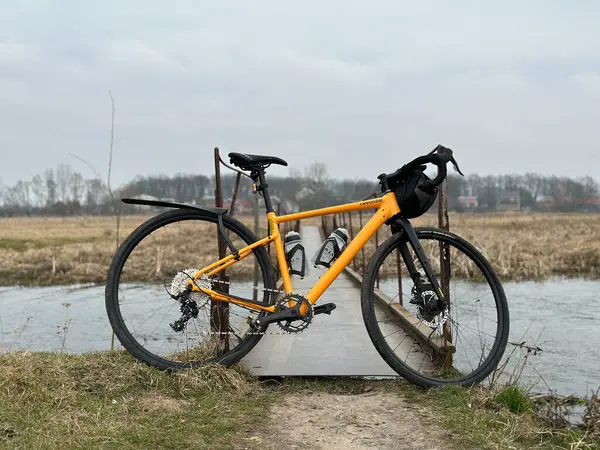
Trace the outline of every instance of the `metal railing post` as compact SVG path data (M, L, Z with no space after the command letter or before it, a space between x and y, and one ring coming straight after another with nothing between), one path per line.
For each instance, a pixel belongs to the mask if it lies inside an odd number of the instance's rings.
M229 304L225 302L211 300L210 317L211 331L219 333L220 339L221 350L225 352L229 350L229 341L226 332L229 327ZM216 146L214 149L215 169L215 207L223 207L223 202L220 169L220 163L219 150ZM218 228L217 232L219 259L226 257L226 244L223 235ZM219 280L226 283L219 283L219 290L225 293L229 293L229 278L226 274L226 268L219 273Z
M450 249L448 244L440 242L440 270L441 274L440 279L441 288L444 296L448 303L448 312L450 315L450 291L449 286L451 269L450 254ZM438 209L438 226L443 230L449 231L448 200L448 195L447 180L445 179L442 183L439 190ZM450 321L446 321L443 326L444 342L452 342L452 337ZM446 352L445 364L446 368L452 367L452 352Z

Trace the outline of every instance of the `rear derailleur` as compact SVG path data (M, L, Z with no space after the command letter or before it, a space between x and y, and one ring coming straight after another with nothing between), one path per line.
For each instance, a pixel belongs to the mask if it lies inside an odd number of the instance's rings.
M197 318L199 313L199 309L195 301L191 300L185 293L179 299L180 305L180 309L182 313L182 317L176 321L170 324L171 328L176 332L180 332L184 330L187 323L191 318Z

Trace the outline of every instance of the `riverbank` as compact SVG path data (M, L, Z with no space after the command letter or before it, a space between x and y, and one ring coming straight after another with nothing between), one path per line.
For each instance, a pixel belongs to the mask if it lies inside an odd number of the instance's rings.
M280 381L259 381L238 368L206 367L174 374L163 373L136 362L125 352L72 355L52 353L11 352L0 355L0 447L21 448L193 448L230 449L339 448L349 449L376 448L382 449L543 448L596 448L592 436L557 422L552 424L540 416L541 411L519 394L504 390L502 397L481 388L471 390L454 388L424 391L402 381L328 380L293 378Z

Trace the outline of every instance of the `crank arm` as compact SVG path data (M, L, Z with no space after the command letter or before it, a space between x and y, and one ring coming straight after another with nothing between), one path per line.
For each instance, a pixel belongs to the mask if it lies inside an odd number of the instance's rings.
M276 312L263 317L256 320L255 323L257 326L261 326L280 321L287 320L291 321L303 318L298 309L294 308L290 308L282 311Z

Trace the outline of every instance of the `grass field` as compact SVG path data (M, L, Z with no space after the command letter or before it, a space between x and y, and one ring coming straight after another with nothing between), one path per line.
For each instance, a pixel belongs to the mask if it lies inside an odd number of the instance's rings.
M526 215L510 214L498 215L450 214L450 229L474 244L490 261L503 280L540 280L553 275L593 277L600 276L600 216L588 214L536 214ZM65 218L50 217L46 218L20 218L0 219L0 285L39 285L94 282L103 283L116 247L115 219L111 217L71 217ZM178 227L145 245L137 255L139 263L129 272L141 279L152 273L166 272L172 268L190 267L192 255L204 254L211 258L217 256L216 229L189 229ZM120 231L120 241L150 216L123 216ZM438 218L429 214L413 221L414 226L435 225ZM373 237L365 248L365 261L368 262L376 244ZM237 266L236 270L250 273L253 264L249 261ZM254 220L249 216L240 216L240 220L251 228ZM381 230L380 243L390 234L387 228ZM266 221L261 217L261 237L266 232ZM358 233L358 221L356 216L353 220L354 231ZM356 260L360 264L363 256L359 254ZM205 261L193 260L196 265Z

